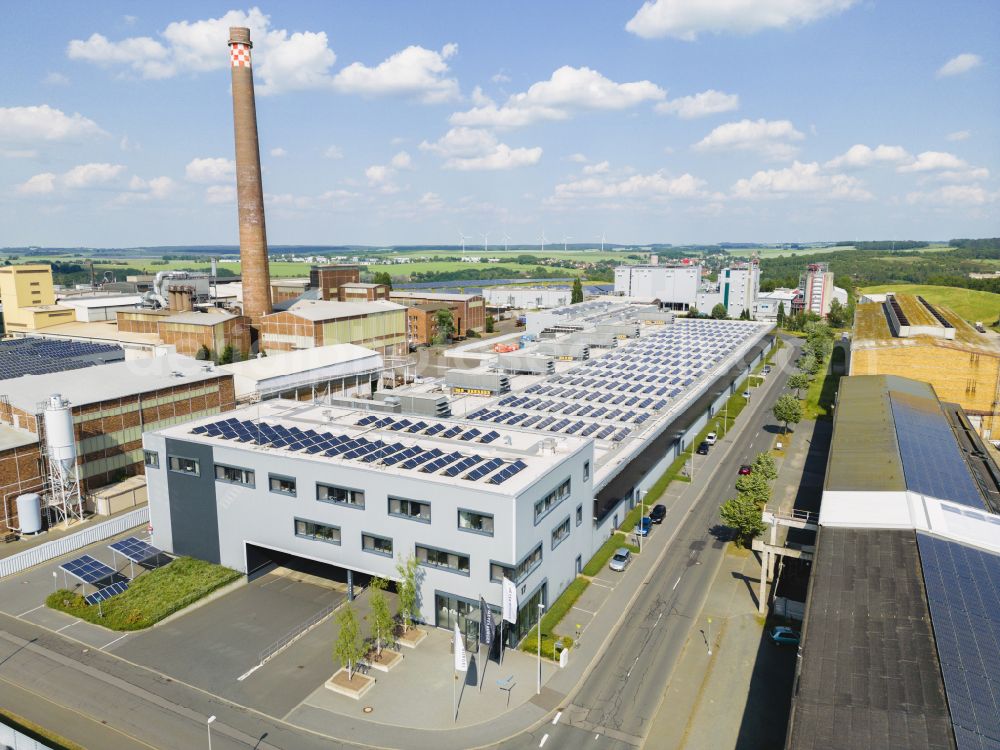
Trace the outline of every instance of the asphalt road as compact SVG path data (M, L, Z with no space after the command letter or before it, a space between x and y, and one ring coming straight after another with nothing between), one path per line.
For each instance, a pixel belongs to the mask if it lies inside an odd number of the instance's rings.
M724 543L717 537L718 505L733 494L739 464L751 462L754 456L770 448L776 426L770 411L792 369L790 364L781 370L775 369L768 378L770 387L753 408L740 436L731 445L721 444L714 450L730 448L668 548L663 559L630 614L571 702L562 712L557 721L501 745L506 750L543 747L612 750L641 747L657 710L670 710L669 706L659 707L667 682L686 642L693 619L700 613L713 579L724 556ZM654 738L648 738L647 747L658 747ZM661 526L656 533L670 533Z

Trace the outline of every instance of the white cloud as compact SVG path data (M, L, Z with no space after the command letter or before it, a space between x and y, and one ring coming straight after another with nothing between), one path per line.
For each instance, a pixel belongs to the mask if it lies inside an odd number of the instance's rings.
M935 179L944 182L960 182L984 180L989 178L991 172L986 168L969 167L965 169L955 170L947 170L939 172L935 175Z
M459 91L457 79L445 77L450 68L445 61L457 53L457 44L446 44L440 52L413 45L394 54L376 66L371 68L359 62L352 63L338 72L333 81L334 88L343 93L351 93L366 96L395 95L413 95L427 103L435 103L457 98Z
M119 165L104 163L89 163L73 167L60 178L62 183L66 188L77 189L106 184L121 176L125 169L124 165Z
M588 159L584 154L580 153L575 153L566 158L567 160L572 162L579 163L587 163Z
M971 53L962 53L950 59L937 70L936 77L940 78L953 76L962 74L980 66L982 63L982 59L979 55Z
M962 141L966 140L971 136L971 132L968 130L960 130L948 134L946 137L947 140L953 142Z
M36 158L39 154L38 150L30 149L0 149L0 157L5 158Z
M718 33L749 34L768 28L786 28L809 23L850 8L858 0L647 0L625 26L626 30L644 38L660 38L669 36L687 41L694 41L701 32Z
M130 140L127 135L123 135L119 141L119 147L121 151L137 151L141 150L141 145Z
M69 84L70 80L66 75L56 72L49 72L43 80L44 85L57 86L65 86Z
M507 144L499 143L495 135L486 130L463 127L451 129L435 143L425 141L420 144L420 149L434 153L446 158L444 168L463 171L484 170L503 170L536 164L541 159L542 151L541 147L527 148L510 148Z
M236 188L232 185L212 185L206 188L205 195L205 201L209 204L235 204L236 200Z
M824 166L831 169L848 168L864 168L876 163L903 164L910 163L914 159L905 149L900 146L877 145L874 149L864 144L855 144L844 153L826 162Z
M412 167L412 157L405 151L401 151L393 156L390 163L393 168L400 169L408 169Z
M104 134L95 122L77 113L68 116L62 111L46 105L30 106L0 107L0 141L36 142L41 141L71 141Z
M791 159L799 150L789 142L802 140L805 136L788 120L769 121L764 119L752 120L744 119L737 122L726 123L715 128L704 138L693 146L698 150L743 150L756 151L775 159Z
M857 178L838 173L832 174L823 173L818 162L804 163L796 161L790 166L782 169L758 171L749 178L740 179L734 184L732 192L735 197L747 199L785 197L792 194L803 194L821 198L857 200L868 200L874 197Z
M896 170L902 173L925 172L939 170L955 170L967 168L967 163L956 155L946 152L927 151L919 153L912 163L902 165Z
M739 96L710 89L700 93L662 102L656 105L655 110L660 113L675 114L683 119L692 119L739 109Z
M422 195L418 201L418 205L425 210L437 210L443 207L443 202L439 194L432 192L427 192Z
M605 198L652 197L685 199L702 198L709 196L704 189L705 181L686 173L677 177L670 178L661 171L647 175L637 174L621 180L606 181L596 177L587 177L582 179L556 185L553 198L557 201L578 198Z
M324 157L330 159L341 159L345 156L341 148L335 145L331 145L326 149L324 153Z
M942 207L977 207L1000 200L1000 192L991 192L979 186L969 185L949 185L930 192L911 192L906 197L907 202L911 204L923 204Z
M282 147L275 147L270 150L270 155L273 157L279 158L283 157L287 155L287 150Z
M173 195L177 188L177 183L169 177L162 176L146 180L134 175L129 182L129 192L123 193L116 198L115 203L122 204L167 199Z
M511 128L520 127L544 120L566 120L575 110L620 110L632 107L647 101L662 101L667 94L664 90L648 80L623 83L616 83L591 68L564 66L556 70L548 80L534 83L527 91L510 96L501 107L492 101L485 101L467 111L454 113L450 118L451 124L461 126Z
M365 175L370 185L379 185L386 182L389 178L391 174L390 168L384 165L371 165L365 171Z
M54 191L57 177L54 173L41 173L33 176L23 183L17 186L17 192L23 194L29 195L38 194L46 194Z
M607 161L603 161L596 164L583 166L582 173L586 175L590 175L607 173L610 168L610 163Z
M190 181L200 183L209 183L229 181L235 179L235 162L224 158L210 158L196 158L187 164L185 170L185 176Z
M508 83L512 80L510 76L505 73L503 68L491 77L491 82L498 84Z

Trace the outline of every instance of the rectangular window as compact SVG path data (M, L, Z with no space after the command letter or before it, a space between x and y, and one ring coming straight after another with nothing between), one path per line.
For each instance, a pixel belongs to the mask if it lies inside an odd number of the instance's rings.
M415 520L427 523L431 523L431 508L429 503L401 498L388 497L388 511L389 515Z
M344 488L317 483L317 500L359 508L364 508L365 504L365 496L363 491Z
M582 524L583 518L583 505L581 504L576 507L576 525L578 526Z
M553 550L567 538L570 534L571 528L569 515L558 526L553 529L551 536L551 547Z
M385 556L392 557L393 553L393 543L391 539L370 534L362 533L362 547L364 551Z
M198 460L184 457L174 456L168 456L168 465L170 470L176 472L196 476L200 476L200 468Z
M341 531L339 527L326 525L311 521L295 518L295 535L298 537L321 541L337 545L341 545Z
M536 524L554 508L566 498L570 495L571 487L570 479L566 479L563 483L540 500L535 503L534 512L534 520Z
M583 469L583 481L585 482L589 480L590 476L590 461L585 461Z
M515 583L520 583L542 563L542 543L539 543L536 548L518 563L515 570Z
M293 497L297 495L296 480L293 478L277 475L269 475L269 487L271 492L288 495Z
M159 455L157 451L143 450L144 459L144 463L146 467L157 469L159 468Z
M491 562L490 569L490 580L493 582L501 582L504 577L508 578L510 580L514 580L514 569L515 568L498 563Z
M216 464L215 469L216 480L253 487L255 482L255 471L240 468Z
M458 529L478 533L490 536L494 536L494 517L489 514L484 514L473 511L458 509Z
M415 545L415 555L419 564L431 567L440 568L465 575L469 575L470 567L470 557L462 554L420 545Z

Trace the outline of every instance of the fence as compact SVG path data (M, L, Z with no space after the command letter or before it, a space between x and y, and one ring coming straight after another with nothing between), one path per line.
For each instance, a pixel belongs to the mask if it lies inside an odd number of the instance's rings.
M317 625L333 614L337 606L331 605L318 612L306 621L300 624L259 653L258 666L262 665L268 660L289 645L300 638Z
M16 574L34 566L77 550L94 543L111 537L149 522L149 506L144 506L107 521L94 525L72 534L34 547L0 560L0 579Z

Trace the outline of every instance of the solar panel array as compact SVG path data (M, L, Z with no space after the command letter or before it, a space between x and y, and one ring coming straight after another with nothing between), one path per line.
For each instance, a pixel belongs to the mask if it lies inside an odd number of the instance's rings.
M917 539L934 634L958 750L983 750L1000 747L1000 556L918 532Z
M85 583L95 585L98 581L110 578L115 574L114 569L88 555L83 555L58 566L70 575Z
M0 380L15 378L31 374L35 375L66 371L113 362L124 361L125 356L123 348L111 345L28 337L26 338L10 339L0 342Z
M909 490L985 510L984 502L956 443L951 428L937 403L898 392L891 392L890 401L906 486Z
M100 589L96 592L84 597L85 601L88 605L93 605L107 600L111 597L122 593L127 590L129 585L127 582L122 581L111 584Z
M110 544L107 546L131 561L139 563L161 555L162 551L145 542L134 537L128 537Z
M522 461L511 462L455 451L445 456L440 448L425 448L415 444L367 438L268 423L229 418L193 428L191 433L294 452L355 460L366 464L401 468L431 474L441 472L446 476L474 481L486 477L485 473L470 470L490 465L494 471L507 463L502 472L503 478L496 482L497 475L488 477L490 484L499 484L527 467ZM408 438L421 432L426 436L453 437L462 433L459 439L468 443L490 443L500 435L494 432L483 434L480 430L440 424L414 423L410 420L368 415L357 421L356 426L405 434Z
M681 399L700 378L714 368L735 349L759 332L758 328L729 322L697 319L669 326L614 349L603 356L585 361L563 373L550 376L519 393L507 395L494 404L474 412L467 418L508 426L529 427L535 430L564 434L576 434L601 440L621 441L641 428L644 423Z

